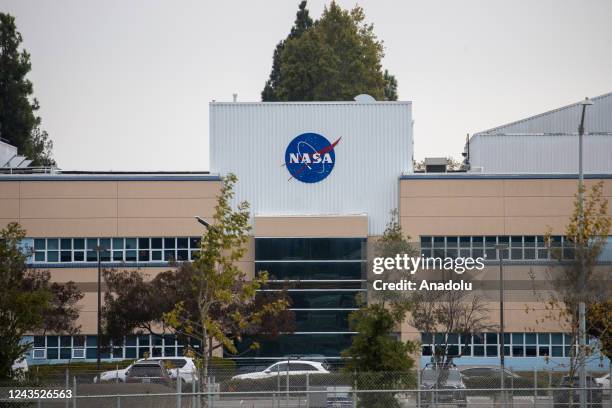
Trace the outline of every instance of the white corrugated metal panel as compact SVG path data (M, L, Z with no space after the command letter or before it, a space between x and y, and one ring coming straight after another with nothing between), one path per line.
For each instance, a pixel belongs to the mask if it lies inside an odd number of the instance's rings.
M17 155L17 149L16 147L4 142L0 140L0 167L7 166L8 168L8 163L13 157Z
M523 133L576 133L580 119L582 109L580 103L570 105L528 118L474 134ZM600 132L612 132L612 93L606 94L592 98L593 105L587 107L585 117L585 131L593 133Z
M508 174L523 173L578 173L578 135L546 135L522 134L484 135L480 134L472 137L470 144L470 161L472 169L482 167L482 173ZM612 135L584 135L583 159L585 173L598 174L612 174Z
M236 194L236 199L250 201L253 215L315 215L368 214L370 235L383 233L391 209L398 207L398 178L403 172L412 172L412 122L410 102L380 102L367 104L351 102L314 102L310 103L210 103L210 134L211 170L223 174L233 171L239 178ZM320 182L311 184L292 179L283 164L285 151L290 141L298 135L307 132L319 133L332 142L342 136L341 142L335 147L335 165L330 175Z

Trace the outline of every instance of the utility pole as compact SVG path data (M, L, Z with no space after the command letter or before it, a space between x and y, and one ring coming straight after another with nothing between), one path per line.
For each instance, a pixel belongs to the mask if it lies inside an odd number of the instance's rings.
M580 285L579 322L579 366L580 408L587 408L586 377L585 351L586 343L586 315L585 294L586 280L584 266L585 237L584 236L584 176L583 167L583 147L584 125L586 107L594 104L587 98L579 104L582 106L581 120L578 129L578 152L579 158L578 162L579 172L579 221L579 233L578 246Z
M505 344L504 305L504 287L503 264L503 251L508 249L508 244L497 244L495 247L497 250L499 261L499 309L500 330L499 334L500 354L500 388L502 408L506 408L505 381Z

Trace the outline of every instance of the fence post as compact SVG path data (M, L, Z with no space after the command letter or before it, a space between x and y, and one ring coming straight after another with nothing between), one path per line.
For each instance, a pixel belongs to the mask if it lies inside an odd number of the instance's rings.
M116 383L120 382L119 381L118 366L118 364L116 364L116 372L115 370L116 376Z
M286 377L286 405L288 408L289 404L289 398L290 400L289 393L289 364L287 364Z
M181 384L181 377L178 368L176 370L177 375L176 382L176 408L181 408L182 403L181 398L182 387Z
M416 395L416 400L417 408L421 408L421 391L420 393L421 385L421 372L420 367L417 367L417 376Z
M192 381L191 385L192 393L192 397L191 408L196 408L196 397L195 392L196 394L196 383L195 379L196 377L194 372L192 371L191 379Z
M534 395L533 404L534 408L537 406L537 387L538 383L537 378L538 372L537 374L537 369L538 368L534 367L533 374L534 382L533 387L534 385Z
M306 408L310 408L310 395L309 391L310 391L309 377L309 373L306 373Z
M608 388L608 395L609 407L612 408L612 358L609 358L609 369Z
M75 408L77 407L77 383L76 376L73 377L73 378L72 401L72 407Z
M277 387L278 397L277 399L275 395L275 400L277 400L278 407L280 408L280 367L281 366L277 365Z
M66 390L70 388L69 369L70 368L66 367L65 372L65 388ZM65 401L65 408L69 408L69 401L67 398Z

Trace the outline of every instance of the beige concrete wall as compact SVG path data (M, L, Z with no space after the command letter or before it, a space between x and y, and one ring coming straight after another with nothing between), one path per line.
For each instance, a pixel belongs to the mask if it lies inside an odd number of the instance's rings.
M202 226L196 222L193 217L199 215L206 218L212 216L220 182L216 181L59 181L0 181L0 227L4 227L8 222L17 221L26 229L28 237L94 237L157 236L188 236L202 234Z
M497 180L479 179L405 179L400 181L400 213L402 228L416 241L420 235L533 235L545 233L550 226L554 234L562 234L573 209L574 196L577 191L577 180L565 179L501 179ZM604 194L608 199L612 199L612 180L604 179ZM587 188L600 180L586 180Z
M257 237L368 237L368 219L366 215L351 215L348 216L255 216L254 236Z

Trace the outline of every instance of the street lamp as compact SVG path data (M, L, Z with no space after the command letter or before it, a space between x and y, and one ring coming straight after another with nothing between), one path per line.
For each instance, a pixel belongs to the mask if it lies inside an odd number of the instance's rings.
M580 123L578 127L578 150L579 158L578 162L579 172L579 233L580 238L578 243L581 247L579 250L579 265L580 283L579 322L579 331L580 359L579 363L580 367L579 377L580 387L580 404L581 408L585 408L587 403L586 398L586 372L584 350L586 343L586 308L584 298L585 281L583 244L584 234L584 212L583 208L584 192L583 151L583 142L586 107L594 104L587 98L579 103L582 107Z
M208 229L210 228L211 224L203 218L199 216L195 216L195 218L197 221L199 223L203 225Z
M98 244L95 248L97 255L97 267L98 271L97 278L97 322L96 361L96 366L97 370L100 370L101 358L100 352L101 348L101 336L100 338L101 330L101 257L100 253L107 250Z
M506 401L504 389L505 387L505 342L504 335L505 337L504 326L504 288L503 265L503 251L508 250L508 244L498 244L494 246L497 251L499 262L499 311L500 329L499 333L500 339L500 379L501 393L502 407L506 407Z

